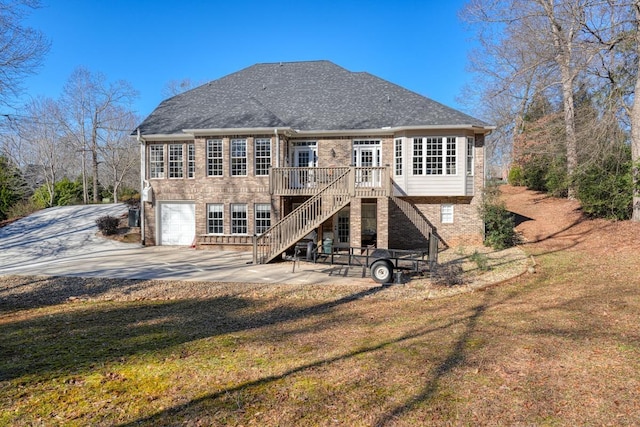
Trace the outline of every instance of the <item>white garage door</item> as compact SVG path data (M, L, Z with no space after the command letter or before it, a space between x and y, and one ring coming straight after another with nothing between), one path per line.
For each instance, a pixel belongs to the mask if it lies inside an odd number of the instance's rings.
M195 203L177 203L160 203L160 245L191 245L195 236Z

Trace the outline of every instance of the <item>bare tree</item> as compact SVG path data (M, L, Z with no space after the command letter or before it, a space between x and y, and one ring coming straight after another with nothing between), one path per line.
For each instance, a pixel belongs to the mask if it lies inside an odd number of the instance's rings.
M53 206L55 198L55 183L65 172L65 167L70 154L64 144L64 133L56 118L59 117L58 104L50 98L37 98L28 103L25 109L27 115L21 118L17 123L18 150L14 150L20 158L23 165L32 165L36 167L43 178L48 192L49 199L47 205Z
M509 87L514 82L520 82L520 91L523 95L514 116L516 129L528 102L535 91L544 90L552 83L560 87L564 115L567 170L569 177L573 174L578 164L577 143L574 102L573 97L577 78L594 55L595 50L581 38L586 9L590 4L590 0L470 0L463 12L463 18L476 25L476 30L485 47L484 52L490 59L483 59L488 66L482 72L494 81L502 81L497 87ZM569 197L575 197L575 188L569 186Z
M50 46L49 42L40 31L21 25L30 10L39 7L39 0L0 0L0 104L7 106L11 105L14 98L20 94L23 79L34 72L40 65Z
M631 128L632 173L633 181L633 205L632 220L637 222L640 221L640 100L636 97L640 92L640 63L637 58L640 58L640 0L635 0L632 6L635 19L635 34L636 76L633 103L630 114Z
M588 42L599 48L599 55L590 68L591 75L595 77L594 85L599 85L605 94L605 113L618 119L626 129L630 129L630 139L632 162L632 192L633 196L632 209L632 221L640 221L640 103L636 95L640 92L640 0L607 0L596 3L583 23Z
M189 78L185 78L181 80L172 80L166 83L161 93L163 97L167 98L175 96L192 89L204 83L200 82L194 82Z
M112 188L112 196L114 203L118 203L118 193L120 186L128 179L139 184L139 175L140 153L139 147L136 141L130 137L130 130L134 129L139 120L132 112L121 107L119 108L114 108L109 112L115 116L109 121L112 127L104 129L101 136L100 152L102 160L102 165L108 178L108 182Z
M99 202L99 183L100 145L104 140L103 133L117 128L122 109L130 106L137 93L129 83L125 81L107 82L106 77L99 73L93 73L84 68L77 68L72 74L65 85L61 101L65 108L63 122L66 129L75 142L78 151L82 153L82 169L84 202L88 203L88 189L85 154L89 156L91 167L93 202Z

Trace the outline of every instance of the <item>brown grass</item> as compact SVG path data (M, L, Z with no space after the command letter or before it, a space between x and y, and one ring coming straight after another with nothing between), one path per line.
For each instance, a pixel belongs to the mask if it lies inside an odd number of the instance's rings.
M329 292L292 293L290 287L275 286L238 292L229 286L212 298L150 301L84 301L8 306L8 285L0 288L3 302L0 322L0 425L313 425L386 426L449 425L640 425L640 270L635 242L625 234L639 229L626 223L606 223L608 235L626 242L619 247L609 240L610 250L601 250L601 224L582 221L556 234L526 247L536 258L538 271L507 283L447 299L388 299L382 287L354 290L334 288ZM12 286L26 286L31 279L13 279Z

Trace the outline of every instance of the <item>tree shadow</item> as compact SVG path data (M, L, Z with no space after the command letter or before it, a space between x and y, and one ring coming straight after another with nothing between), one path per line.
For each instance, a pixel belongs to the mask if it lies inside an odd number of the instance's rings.
M193 340L270 326L323 315L342 305L351 303L382 291L384 287L374 287L336 299L306 307L279 305L270 307L263 301L231 295L227 295L209 299L120 303L116 307L108 303L89 306L76 305L55 314L33 313L33 317L19 315L20 321L6 321L0 324L0 342L4 343L0 351L0 381L10 380L27 375L64 375L89 371L93 366L119 360L124 357L158 351ZM328 328L334 323L347 320L340 316L333 316L312 327L317 328ZM28 296L33 302L22 306L39 307L39 298L45 298L45 293L37 296ZM57 296L60 302L65 300L65 293ZM59 288L54 286L50 291L55 294Z

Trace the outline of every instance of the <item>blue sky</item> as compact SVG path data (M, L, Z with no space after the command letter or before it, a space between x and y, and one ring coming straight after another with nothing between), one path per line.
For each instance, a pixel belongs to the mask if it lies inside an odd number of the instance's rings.
M197 82L207 82L260 62L329 60L351 71L365 71L458 109L466 109L456 101L472 78L465 70L471 41L457 15L465 0L456 0L282 1L255 1L75 0L43 0L44 7L31 13L26 23L44 32L53 44L42 68L25 82L27 95L57 98L72 71L79 66L105 74L109 80L128 80L141 94L133 107L141 117L147 116L162 100L162 90L169 81L187 78Z

